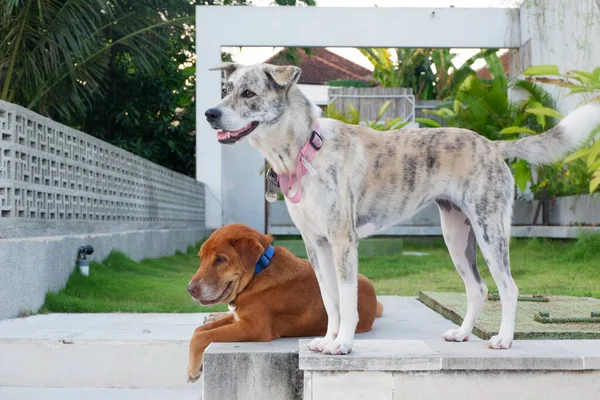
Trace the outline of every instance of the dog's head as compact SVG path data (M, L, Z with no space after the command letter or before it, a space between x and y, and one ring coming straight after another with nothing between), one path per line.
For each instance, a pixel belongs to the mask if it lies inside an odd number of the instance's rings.
M212 128L218 130L217 135L219 142L226 144L233 144L254 132L258 133L267 131L280 122L290 105L290 90L300 77L301 72L300 68L293 66L278 66L267 64L260 64L245 66L234 63L223 63L211 69L225 71L227 78L222 88L223 97L220 102L206 111L205 115Z
M265 235L247 226L240 224L231 224L216 230L203 245L200 250L200 257L201 261L199 269L193 276L188 286L188 291L192 297L204 305L210 305L220 303L228 303L234 300L240 292L244 290L253 277L256 264L264 252L273 241L273 236Z

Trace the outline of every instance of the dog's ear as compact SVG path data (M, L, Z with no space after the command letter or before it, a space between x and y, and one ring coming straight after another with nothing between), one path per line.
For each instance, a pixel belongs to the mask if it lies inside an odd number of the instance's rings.
M292 85L297 82L301 74L301 69L297 67L293 66L278 66L268 65L265 69L265 73L270 80L275 83L276 86L282 89L288 88Z
M237 63L229 62L223 62L209 69L209 71L225 71L227 75L231 74L232 73L239 68L243 66L242 65Z
M242 264L243 268L247 271L253 271L257 262L265 251L265 247L261 244L257 238L249 236L242 238L232 241L233 246L237 252Z

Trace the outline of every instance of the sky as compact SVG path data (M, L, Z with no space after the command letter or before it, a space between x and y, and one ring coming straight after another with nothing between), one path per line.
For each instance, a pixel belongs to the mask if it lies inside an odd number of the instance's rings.
M381 7L448 7L452 6L459 7L514 7L519 5L524 0L316 0L318 7L370 7L374 6ZM247 47L245 48L224 48L224 50L229 52L233 55L233 60L242 64L251 64L263 62L273 55L278 52L282 48L264 47ZM373 69L371 64L357 49L349 48L327 48L330 50L362 66L371 70ZM478 51L477 49L452 49L457 55L454 59L454 64L458 67L463 64L466 60ZM252 4L256 6L268 6L272 4L274 0L252 0ZM473 65L474 68L479 68L485 64L483 60L480 60Z

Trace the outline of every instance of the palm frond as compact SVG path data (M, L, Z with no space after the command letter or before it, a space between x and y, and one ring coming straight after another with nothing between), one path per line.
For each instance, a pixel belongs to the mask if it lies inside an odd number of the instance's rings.
M118 0L5 0L2 8L5 12L1 17L0 38L0 84L2 98L26 106L47 116L64 118L83 113L88 105L98 96L103 95L101 89L109 67L117 55L125 53L131 54L136 60L135 68L141 71L150 71L160 58L167 57L160 49L187 23L193 22L193 16L186 16L173 20L166 19L167 11L161 12L149 7L144 3L131 3Z

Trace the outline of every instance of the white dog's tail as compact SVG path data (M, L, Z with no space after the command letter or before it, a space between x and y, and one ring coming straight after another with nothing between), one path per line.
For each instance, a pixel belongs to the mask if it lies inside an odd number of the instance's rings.
M600 125L600 104L596 104L590 103L579 108L568 115L555 127L541 134L514 141L509 141L495 142L500 144L502 153L505 158L516 158L523 159L533 164L549 164L559 160L567 154L584 144L593 130Z

